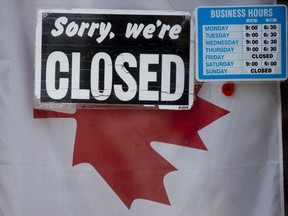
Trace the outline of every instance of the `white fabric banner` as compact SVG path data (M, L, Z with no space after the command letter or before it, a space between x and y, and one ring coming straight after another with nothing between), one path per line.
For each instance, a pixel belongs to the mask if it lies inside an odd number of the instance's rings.
M236 83L235 93L229 97L222 95L222 84L204 84L200 89L193 108L189 111L89 110L79 110L74 113L47 112L34 110L33 117L33 103L36 12L38 8L140 9L175 10L180 11L193 12L196 6L246 4L272 4L269 0L238 1L230 0L214 1L156 0L152 1L116 0L49 1L35 0L20 1L14 0L1 0L0 15L0 216L68 216L75 215L90 216L94 215L121 216L135 215L140 216L157 216L161 215L174 216L241 216L245 215L258 216L284 216L281 117L281 103L278 83Z

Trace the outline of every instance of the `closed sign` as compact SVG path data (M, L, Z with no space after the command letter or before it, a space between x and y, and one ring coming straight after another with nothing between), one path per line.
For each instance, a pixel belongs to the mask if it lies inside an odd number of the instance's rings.
M83 10L39 10L36 34L36 53L35 96L38 107L50 107L73 106L93 108L100 106L129 106L153 107L163 109L190 109L193 99L193 73L191 63L193 57L190 52L191 30L191 20L190 15L181 12L121 11Z

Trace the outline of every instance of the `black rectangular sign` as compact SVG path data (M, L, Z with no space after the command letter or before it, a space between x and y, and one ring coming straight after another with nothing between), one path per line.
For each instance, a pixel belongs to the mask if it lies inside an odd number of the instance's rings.
M190 49L191 37L191 18L189 14L181 12L144 11L126 11L78 10L39 10L38 17L36 35L35 97L38 105L44 107L51 107L65 105L93 108L104 105L149 106L165 109L189 109L193 101L193 73L191 64L192 58Z

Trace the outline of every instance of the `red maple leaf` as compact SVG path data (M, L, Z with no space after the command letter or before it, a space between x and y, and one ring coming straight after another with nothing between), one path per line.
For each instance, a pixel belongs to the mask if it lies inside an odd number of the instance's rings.
M138 198L146 199L165 204L170 204L163 182L164 175L177 169L156 152L149 144L153 141L157 141L204 150L208 150L198 135L198 131L229 112L202 99L203 98L197 97L192 109L187 111L137 110L91 110L79 109L73 114L65 114L57 112L40 110L34 110L34 118L75 118L77 122L77 128L73 160L73 165L84 163L89 163L95 168L128 208L130 208L133 201Z

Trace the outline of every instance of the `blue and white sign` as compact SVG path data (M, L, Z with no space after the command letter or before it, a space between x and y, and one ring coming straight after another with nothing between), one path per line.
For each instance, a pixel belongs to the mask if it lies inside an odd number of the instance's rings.
M287 76L287 10L285 5L274 5L272 6L254 6L224 7L199 7L196 11L196 27L197 31L196 36L196 51L197 49L196 62L197 67L196 74L197 81L217 81L240 80L258 81L259 80L285 80Z

